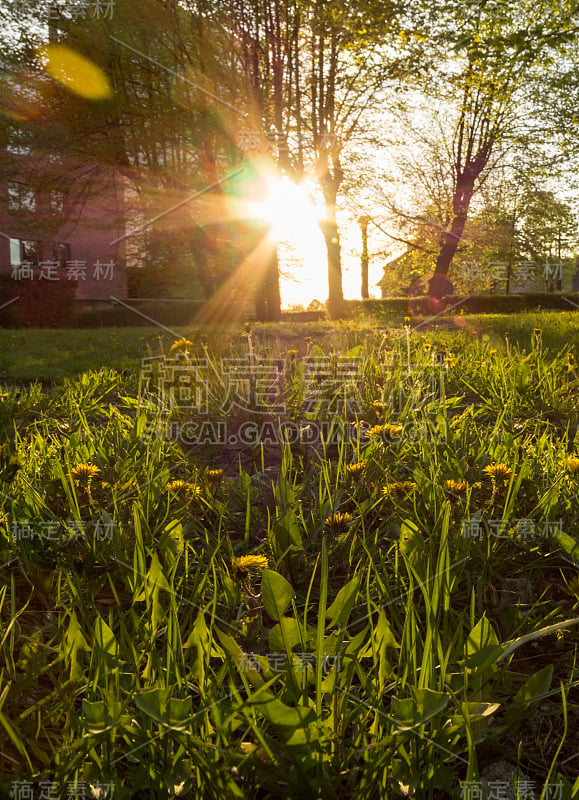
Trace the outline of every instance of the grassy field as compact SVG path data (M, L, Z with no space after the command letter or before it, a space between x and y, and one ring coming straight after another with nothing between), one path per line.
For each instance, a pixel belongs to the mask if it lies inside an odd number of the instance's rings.
M8 797L16 782L52 782L55 797L67 797L73 786L101 786L101 798L361 798L473 798L496 792L514 783L521 798L579 797L579 500L579 343L577 314L457 318L452 329L377 328L369 321L166 332L149 329L86 331L1 331L0 452L0 788ZM49 388L15 382L58 378Z
M138 368L143 358L162 354L176 337L185 336L195 342L202 335L206 336L212 352L224 354L238 348L243 325L199 328L179 327L172 331L161 327L60 330L20 330L0 329L0 380L29 381L50 381L79 375L86 370L107 366L118 370ZM541 312L516 315L474 315L453 317L447 321L458 331L463 330L467 336L479 337L490 336L497 347L504 347L504 335L508 334L512 343L523 349L529 348L533 328L541 327L544 347L555 352L569 345L579 357L579 314L571 312ZM253 326L256 338L281 355L288 349L295 348L302 353L304 338L311 336L322 344L333 344L338 351L359 344L368 336L374 336L377 325L375 320L367 317L350 321L334 322L263 324ZM429 327L415 320L411 324L419 336ZM391 320L391 327L401 329L401 321ZM390 328L390 322L386 320L379 323L381 329Z

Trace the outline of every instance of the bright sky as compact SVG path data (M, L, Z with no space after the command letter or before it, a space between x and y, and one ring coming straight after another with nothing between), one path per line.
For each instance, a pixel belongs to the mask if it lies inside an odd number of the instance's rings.
M324 302L328 295L327 254L325 243L318 222L322 212L314 205L313 190L310 194L306 188L294 186L287 180L277 184L270 183L270 199L257 210L273 222L273 232L279 240L278 253L281 276L280 285L283 307L299 304L305 307L314 299ZM361 297L361 262L362 240L360 228L350 213L342 213L338 217L342 254L343 291L345 299L355 299ZM383 276L383 265L387 258L370 259L369 272L369 296L380 297L380 292L375 283ZM370 253L372 248L373 225L368 228Z

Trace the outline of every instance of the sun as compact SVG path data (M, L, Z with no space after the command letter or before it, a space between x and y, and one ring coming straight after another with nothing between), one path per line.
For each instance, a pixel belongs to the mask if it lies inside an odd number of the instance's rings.
M271 227L270 235L278 241L286 239L293 240L299 237L300 231L307 230L313 226L317 226L322 214L315 201L312 188L305 182L298 184L294 183L286 176L269 176L265 179L266 189L266 195L265 199L253 205L252 210L256 216L270 223Z
M305 307L314 299L324 301L327 296L327 255L324 241L319 224L324 215L323 209L315 202L316 188L307 181L295 184L286 175L267 175L264 179L266 189L264 199L252 204L250 214L265 221L271 225L269 235L277 247L280 264L280 287L284 306L301 305Z

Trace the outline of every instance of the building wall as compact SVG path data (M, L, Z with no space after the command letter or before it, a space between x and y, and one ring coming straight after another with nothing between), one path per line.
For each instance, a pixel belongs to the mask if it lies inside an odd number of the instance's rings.
M76 296L80 300L103 300L113 296L123 299L127 297L127 279L124 241L118 241L125 233L125 185L112 170L85 166L33 153L24 146L11 147L9 141L0 153L4 166L0 179L0 273L10 273L16 281L31 280L28 264L35 262L41 268L39 280L56 281L77 280Z

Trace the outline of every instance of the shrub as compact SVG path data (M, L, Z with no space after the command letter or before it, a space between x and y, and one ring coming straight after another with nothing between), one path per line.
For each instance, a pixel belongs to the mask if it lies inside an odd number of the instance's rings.
M57 281L39 279L40 270L34 270L32 279L16 281L9 275L0 275L0 307L0 323L1 327L29 328L34 327L45 328L69 327L73 324L77 282L63 279L62 274Z

